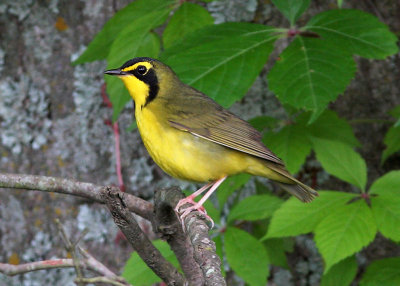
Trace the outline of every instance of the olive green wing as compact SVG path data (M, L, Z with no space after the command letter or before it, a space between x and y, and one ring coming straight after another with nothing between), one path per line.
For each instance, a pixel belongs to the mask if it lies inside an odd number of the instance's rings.
M170 125L180 130L189 132L197 136L227 147L282 165L284 163L261 142L262 135L248 123L222 107L210 98L195 90L188 87L185 91L185 96L169 100L163 107L169 110L167 119Z

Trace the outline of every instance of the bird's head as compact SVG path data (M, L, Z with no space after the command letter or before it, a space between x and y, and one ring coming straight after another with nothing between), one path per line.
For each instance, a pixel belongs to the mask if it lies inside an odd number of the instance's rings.
M155 59L144 57L137 58L134 58L123 64L120 68L108 70L104 72L105 74L119 77L124 83L136 105L142 108L152 102L156 97L160 95L160 90L166 89L166 85L177 78L174 72L166 65Z

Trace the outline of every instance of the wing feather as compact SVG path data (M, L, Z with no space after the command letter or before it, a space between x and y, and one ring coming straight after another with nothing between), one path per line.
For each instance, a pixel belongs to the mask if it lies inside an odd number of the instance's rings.
M261 142L262 135L248 123L227 110L223 108L210 98L201 93L196 90L186 86L185 93L185 99L180 97L178 102L172 98L165 102L163 108L168 108L167 119L171 127L191 133L197 136L224 146L282 165L284 163ZM175 107L179 105L179 110Z

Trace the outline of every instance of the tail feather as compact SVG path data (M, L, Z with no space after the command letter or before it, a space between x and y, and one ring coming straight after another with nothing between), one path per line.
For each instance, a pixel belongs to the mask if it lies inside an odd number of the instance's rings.
M277 183L281 188L297 198L301 201L307 203L312 201L315 197L319 196L319 194L313 189L301 183L289 184L277 182Z
M283 176L287 179L289 179L290 183L286 182L279 182L274 180L280 187L294 196L303 202L311 202L314 198L320 195L312 188L304 184L292 176L284 167L273 164L268 164L269 168Z

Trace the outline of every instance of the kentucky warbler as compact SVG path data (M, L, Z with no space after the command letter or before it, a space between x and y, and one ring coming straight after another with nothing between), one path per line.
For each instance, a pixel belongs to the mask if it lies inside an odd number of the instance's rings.
M304 202L310 202L319 193L296 179L286 170L283 162L266 147L261 143L261 134L246 122L222 107L213 100L199 91L181 82L171 68L159 61L151 58L142 57L129 60L119 68L105 71L105 74L119 77L124 83L135 103L135 115L138 128L145 146L153 159L165 172L172 176L180 179L198 182L207 182L207 184L194 193L178 203L176 211L181 214L181 219L193 210L203 210L202 205L206 200L228 176L240 173L245 173L268 178L276 182L285 190ZM192 199L209 189L197 204ZM192 206L179 212L179 207L189 202Z

